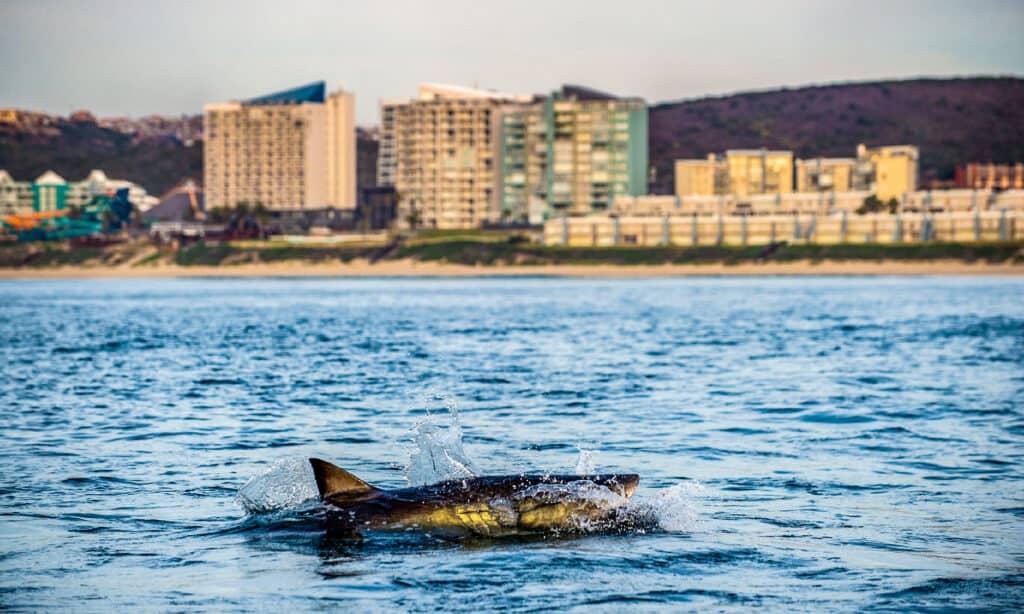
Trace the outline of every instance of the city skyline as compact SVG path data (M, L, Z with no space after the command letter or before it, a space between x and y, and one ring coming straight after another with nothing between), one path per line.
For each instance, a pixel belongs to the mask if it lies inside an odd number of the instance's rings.
M1017 34L1024 12L1019 3L996 0L980 3L823 4L797 1L770 6L741 2L726 10L693 3L653 1L631 3L628 8L570 1L552 6L529 2L515 12L458 0L429 4L405 3L393 10L347 3L295 2L285 12L273 5L226 2L132 3L108 0L84 4L46 0L0 4L0 21L15 25L0 42L0 54L12 59L0 105L64 114L84 108L99 116L196 115L208 101L240 99L324 78L330 87L355 92L358 125L376 125L380 100L410 97L420 82L446 82L519 93L544 93L567 83L578 83L626 96L640 96L653 103L746 91L865 80L976 75L1019 75L1024 73L1024 43Z

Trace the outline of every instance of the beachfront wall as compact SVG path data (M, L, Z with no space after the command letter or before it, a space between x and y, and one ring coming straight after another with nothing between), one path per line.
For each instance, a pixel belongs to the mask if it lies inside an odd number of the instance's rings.
M697 215L706 216L752 215L756 216L804 214L822 216L842 212L853 214L864 205L865 201L873 193L865 191L845 192L802 192L783 194L767 194L747 196L723 195L666 196L662 195L632 196L620 196L615 199L612 209L615 214L627 216ZM897 210L904 212L948 212L999 211L1003 209L1024 212L1024 190L1008 190L997 192L991 190L954 189L950 190L926 190L904 193L897 201Z
M587 246L732 245L765 245L776 242L832 244L839 243L905 243L931 241L952 241L963 242L1013 240L1024 238L1024 228L1020 228L1024 214L1006 210L963 213L916 213L852 215L844 212L828 215L803 214L752 216L608 216L568 217L551 219L544 226L544 243L550 245Z

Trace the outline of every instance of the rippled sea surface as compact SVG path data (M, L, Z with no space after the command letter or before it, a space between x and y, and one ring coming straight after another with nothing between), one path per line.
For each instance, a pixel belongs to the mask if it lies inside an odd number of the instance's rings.
M0 284L0 608L97 610L589 610L659 609L894 610L941 608L1018 609L1024 601L1024 281L1016 278L801 278L598 280L515 279L38 281ZM676 492L666 529L576 538L446 541L414 534L372 535L361 541L329 540L301 495L272 513L248 514L236 496L242 484L266 471L312 455L327 457L380 487L403 487L417 425L428 419L446 425L448 406L457 407L466 455L480 472L571 471L587 450L599 471L639 472L641 500ZM291 496L309 488L298 473Z

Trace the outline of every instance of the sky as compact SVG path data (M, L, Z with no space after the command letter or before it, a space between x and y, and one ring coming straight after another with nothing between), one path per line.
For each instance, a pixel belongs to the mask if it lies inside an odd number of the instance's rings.
M319 80L355 93L359 125L376 125L380 100L415 96L419 82L452 83L518 93L544 93L564 83L582 84L618 94L642 96L652 103L753 90L836 82L927 76L1024 75L1024 0L760 0L699 1L681 0L385 0L290 0L277 2L212 0L0 0L0 106L67 114L84 108L101 117L198 114L204 103L246 98Z

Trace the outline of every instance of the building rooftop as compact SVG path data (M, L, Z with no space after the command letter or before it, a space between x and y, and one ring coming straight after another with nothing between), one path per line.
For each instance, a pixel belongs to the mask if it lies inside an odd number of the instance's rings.
M772 155L787 155L792 156L793 152L789 150L750 149L730 149L725 152L727 156L732 155L736 156L743 155L749 156Z
M48 170L36 179L34 183L41 185L61 185L66 184L65 179L52 170Z
M157 205L142 214L143 218L149 221L181 221L189 219L192 209L192 199L195 198L196 206L200 212L205 212L205 202L203 189L195 186L191 181L180 185L164 196Z
M582 101L593 100L617 100L620 98L612 94L584 86L569 84L564 84L561 88L560 93L563 98L571 98Z
M459 100L476 99L528 101L531 96L525 95L511 94L497 91L454 85L434 83L421 83L418 89L418 99L423 100L429 100L454 99Z
M305 85L242 101L247 105L273 105L311 103L325 103L326 85L324 81L318 81Z

